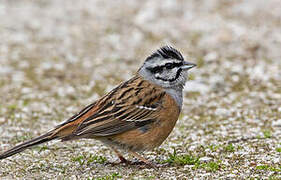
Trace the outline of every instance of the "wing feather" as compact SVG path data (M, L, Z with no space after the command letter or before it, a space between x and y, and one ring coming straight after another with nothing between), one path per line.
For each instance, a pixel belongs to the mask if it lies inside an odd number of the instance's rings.
M107 136L117 134L134 129L139 128L148 124L152 123L157 120L158 111L162 108L162 97L166 94L159 87L152 85L148 82L140 78L134 78L122 84L100 100L96 104L96 106L100 106L94 112L90 111L91 114L87 114L87 118L84 119L79 125L73 134L77 136Z

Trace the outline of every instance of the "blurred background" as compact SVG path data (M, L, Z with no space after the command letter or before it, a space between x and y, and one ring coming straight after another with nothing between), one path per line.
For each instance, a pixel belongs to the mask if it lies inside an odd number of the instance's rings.
M124 1L118 0L107 1L97 0L85 0L81 1L71 0L0 0L0 152L23 140L28 139L48 130L58 123L68 118L86 105L97 99L121 82L132 77L148 55L163 45L170 45L181 51L186 60L199 64L196 69L192 69L186 86L183 112L175 129L158 151L145 154L152 159L156 157L165 159L173 149L183 156L190 153L194 156L203 159L199 164L218 163L214 171L210 171L204 166L195 170L185 164L178 167L173 166L165 169L160 173L151 171L122 168L127 170L118 174L123 178L130 178L133 171L138 178L148 175L157 178L173 176L181 178L187 175L196 177L229 178L239 176L243 178L252 177L280 177L281 123L281 6L280 0L187 0ZM12 161L0 162L0 177L37 177L53 178L58 175L73 174L78 178L101 177L116 171L116 167L108 166L108 172L103 169L104 164L95 163L85 167L78 165L71 161L70 152L66 153L62 145L74 148L71 156L80 156L79 153L88 152L105 156L110 161L117 161L108 149L96 141L85 141L54 145L58 149L55 156L47 146L44 154L35 154L29 151L17 156L17 165ZM62 173L54 163L61 164L63 161L65 169ZM39 171L34 170L40 163L33 161L39 158L45 169L39 166ZM32 175L24 171L25 167L31 168ZM224 149L230 145L233 149L229 151ZM92 172L82 173L89 167Z

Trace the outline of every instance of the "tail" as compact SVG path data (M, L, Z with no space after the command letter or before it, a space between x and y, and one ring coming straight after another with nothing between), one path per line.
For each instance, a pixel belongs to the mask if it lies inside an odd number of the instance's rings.
M63 141L74 139L78 139L77 138L76 136L72 134L79 124L78 124L75 122L70 121L65 123L64 123L57 126L52 130L38 137L22 143L0 154L0 160L3 159L4 159L13 155L21 152L30 147L43 143L56 139L60 139Z
M57 136L53 136L53 132L49 132L47 133L42 135L38 137L22 143L6 151L1 154L0 155L0 160L3 159L4 159L13 155L21 152L28 148L29 148L36 145L50 141L57 138Z

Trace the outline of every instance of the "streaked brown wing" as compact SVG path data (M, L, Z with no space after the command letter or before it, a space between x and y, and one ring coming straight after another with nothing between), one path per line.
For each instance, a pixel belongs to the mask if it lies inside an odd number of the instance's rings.
M136 77L122 84L109 93L96 103L95 107L99 106L95 111L88 114L86 118L80 123L78 127L73 134L77 136L82 136L86 135L93 136L107 136L116 134L124 132L133 129L138 128L151 123L157 119L157 112L161 109L162 97L166 94L158 86L152 85L146 81L137 76Z

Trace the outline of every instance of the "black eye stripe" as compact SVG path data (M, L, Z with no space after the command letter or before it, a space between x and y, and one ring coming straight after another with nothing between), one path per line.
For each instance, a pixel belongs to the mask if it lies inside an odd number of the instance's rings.
M179 63L166 63L164 66L168 69L173 69L173 68L181 66L183 63L181 62Z
M161 65L154 67L148 67L147 69L154 74L158 73L162 73L164 69L165 68L169 70L175 68L175 67L179 67L183 65L183 62L175 62L171 63L169 62L163 65Z
M181 74L182 70L183 69L179 69L177 72L175 77L170 79L166 79L161 77L156 77L156 79L159 79L163 81L167 81L172 82L178 79Z
M166 63L168 64L165 64L165 67L168 69L173 69L174 68L174 64L170 63Z
M158 67L150 68L148 69L153 73L161 73L163 70L164 66L156 66Z
M147 68L153 73L160 73L162 72L164 68L169 69L173 69L173 68L182 66L184 64L181 62L177 63L167 63L163 65L154 67L152 68Z

